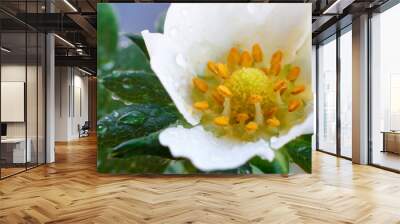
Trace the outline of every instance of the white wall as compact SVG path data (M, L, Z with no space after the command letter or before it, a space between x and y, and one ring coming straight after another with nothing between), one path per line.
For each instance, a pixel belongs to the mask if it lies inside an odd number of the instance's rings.
M78 69L70 67L56 67L55 98L55 141L67 141L79 138L78 125L83 125L88 119L88 78L81 72Z

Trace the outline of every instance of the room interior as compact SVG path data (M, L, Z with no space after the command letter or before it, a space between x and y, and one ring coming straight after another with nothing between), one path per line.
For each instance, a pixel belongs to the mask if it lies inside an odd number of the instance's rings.
M91 220L106 223L130 220L143 223L168 221L173 223L216 220L222 223L270 222L277 221L285 222L364 223L397 223L400 219L399 212L400 204L395 198L399 197L400 149L400 104L397 98L400 92L400 73L397 56L400 51L400 34L397 25L400 20L400 3L395 0L330 0L290 1L313 3L313 80L316 110L313 152L313 174L308 175L253 177L227 178L209 177L143 177L100 175L96 172L96 55L96 3L119 1L75 0L50 1L2 0L0 4L0 74L1 88L0 200L0 223L3 218L10 223L30 218L38 222L67 221L75 223ZM87 120L90 124L90 137L80 139L80 130ZM50 11L54 13L54 18L44 13ZM131 19L141 19L131 15Z

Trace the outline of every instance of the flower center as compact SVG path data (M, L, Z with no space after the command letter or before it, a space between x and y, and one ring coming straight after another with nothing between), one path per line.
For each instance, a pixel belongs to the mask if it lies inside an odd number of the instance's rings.
M306 106L311 104L312 96L310 89L307 84L297 81L301 71L300 67L289 64L282 65L283 52L279 50L272 54L269 64L265 59L260 44L254 44L251 53L245 50L241 52L236 48L232 48L223 63L208 62L204 75L195 77L193 81L193 90L192 95L195 109L202 112L201 124L208 130L219 136L227 136L242 140L252 141L262 138L267 139L280 133L286 132L294 125L304 120L306 116Z

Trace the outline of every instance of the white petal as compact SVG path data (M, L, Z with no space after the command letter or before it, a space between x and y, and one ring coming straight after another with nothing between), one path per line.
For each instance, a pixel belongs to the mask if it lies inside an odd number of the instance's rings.
M313 126L314 122L314 118L313 113L310 113L308 117L304 120L304 122L296 126L289 130L289 132L285 134L278 137L275 137L271 138L271 147L274 149L278 149L297 137L298 137L305 134L312 134L314 131Z
M248 49L255 43L260 43L267 59L277 50L281 49L284 53L284 63L293 61L297 56L298 50L302 48L304 44L309 44L311 50L311 4L287 4L243 3L223 4L219 3L207 4L180 4L171 4L167 13L164 28L164 34L153 34L146 31L142 32L151 60L151 66L171 97L178 109L189 123L193 125L198 124L200 116L192 107L193 103L191 97L192 77L203 73L207 61L220 59L233 46ZM303 75L312 75L308 72Z
M260 140L256 142L240 142L225 138L217 138L210 132L205 131L202 126L197 126L190 129L187 129L179 125L178 127L168 128L161 133L159 139L162 145L169 147L172 155L175 157L183 157L191 160L194 166L203 171L223 170L237 168L245 163L254 156L258 155L263 158L272 161L274 157L274 151L269 148L267 142Z
M279 49L283 50L287 56L284 60L290 61L297 51L304 43L309 42L311 45L311 4L298 4L290 3L286 4L282 3L276 4L254 3L236 3L182 4L178 4L171 4L167 14L164 29L165 35L169 37L174 43L179 43L182 53L185 54L195 71L199 73L203 71L205 64L208 60L214 60L219 58L227 52L232 46L237 45L243 48L250 49L253 44L257 42L262 45L266 58L270 58L273 52Z
M177 60L180 64L184 60L183 55L179 53L179 48L167 37L158 33L149 33L146 29L142 34L146 44L147 49L151 58L151 66L164 87L180 112L189 123L193 125L199 124L200 115L193 110L192 104L193 105L191 97L192 89L191 85L194 74L178 65Z

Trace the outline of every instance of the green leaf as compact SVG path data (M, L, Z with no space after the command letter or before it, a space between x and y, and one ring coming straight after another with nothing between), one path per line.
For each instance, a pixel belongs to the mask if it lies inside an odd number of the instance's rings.
M190 161L186 159L180 159L178 160L171 160L168 166L164 171L164 174L189 174L198 173L201 171L198 171L196 167L194 167Z
M99 120L103 117L115 110L117 110L121 108L126 106L122 101L118 100L115 96L113 98L113 93L106 89L101 81L101 80L100 76L98 79L97 90L97 119Z
M115 71L108 75L103 78L106 89L107 88L113 92L118 96L125 101L133 103L151 103L168 104L172 104L172 100L170 99L168 94L156 76L150 73L143 71Z
M98 138L106 147L114 147L126 141L145 136L158 131L167 127L171 124L176 122L181 116L174 106L168 105L161 106L152 104L134 104L117 110L99 120L97 128Z
M148 60L150 58L143 38L141 34L127 34L124 36L126 36L138 46L146 56Z
M117 159L109 158L105 160L99 159L97 168L98 172L103 173L126 174L159 174L163 172L169 164L171 160L163 158L154 156L144 155L146 156L138 156L127 159Z
M261 173L280 174L288 174L289 172L289 159L287 154L284 149L279 149L281 150L276 151L274 160L272 161L265 160L258 156L253 157L249 162L251 166L253 171L256 171L253 173L258 173L263 172Z
M118 40L118 23L112 7L110 4L103 3L99 3L97 7L98 11L97 22L98 32L97 30L98 62L98 66L104 64L109 61L113 58L117 50Z
M167 12L166 11L161 14L160 14L155 23L155 28L158 33L163 33L164 31L164 25Z
M312 151L311 147L312 143L312 135L310 134L308 135L303 135L293 140L285 145L284 147L292 161L298 165L300 167L307 173L311 173L312 169Z
M114 70L141 70L145 71L152 72L148 59L139 46L134 43L132 43L127 47L119 49L118 53L115 58L114 61L115 61Z
M275 152L275 157L273 162L276 163L279 168L279 173L284 174L288 174L289 172L289 157L287 153L285 148L283 148Z
M115 147L114 147L112 155L117 158L128 158L140 155L149 155L162 157L167 158L173 158L168 147L162 146L159 141L159 132L155 132L145 136L134 139L129 140L122 143Z

